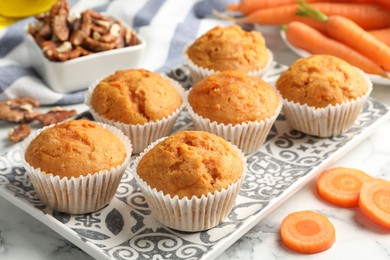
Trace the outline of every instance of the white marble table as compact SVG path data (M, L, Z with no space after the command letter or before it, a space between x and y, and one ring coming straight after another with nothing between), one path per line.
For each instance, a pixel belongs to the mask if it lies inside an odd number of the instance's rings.
M220 255L217 259L318 259L390 259L390 231L386 231L377 227L357 213L357 209L343 209L332 206L322 201L315 192L315 181L311 181L268 216L261 221L246 234ZM7 260L27 259L32 260L64 259L92 259L91 257L43 224L7 201L0 197L0 259ZM312 255L303 255L295 253L285 248L281 243L279 235L279 225L281 221L287 214L300 210L313 210L318 211L326 215L334 225L336 230L336 243L327 251ZM332 165L358 168L374 176L390 179L390 119L380 126L365 140L359 144L350 152ZM276 29L262 28L268 44L274 53L276 61L288 65L297 58L282 42ZM390 105L390 86L375 85L371 96L384 103ZM2 154L13 147L6 140L6 130L10 125L0 121L0 150ZM86 109L83 105L77 105L78 112Z

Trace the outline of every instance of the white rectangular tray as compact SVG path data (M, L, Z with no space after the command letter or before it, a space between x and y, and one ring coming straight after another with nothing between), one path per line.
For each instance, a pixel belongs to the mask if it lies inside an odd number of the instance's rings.
M248 173L236 203L228 218L220 225L207 231L193 233L179 232L165 227L154 220L142 194L128 167L113 201L105 208L97 212L83 215L69 215L52 211L41 204L20 161L18 153L14 149L0 158L0 195L48 226L92 256L97 259L137 259L141 258L156 259L211 259L216 257L320 172L337 160L370 134L375 128L389 116L389 108L377 101L369 99L354 125L347 133L333 138L318 138L305 135L288 127L283 115L280 115L261 150L248 156ZM183 110L175 126L175 131L192 128L192 123L187 112ZM179 69L174 71L170 75L183 82L188 80L187 76Z

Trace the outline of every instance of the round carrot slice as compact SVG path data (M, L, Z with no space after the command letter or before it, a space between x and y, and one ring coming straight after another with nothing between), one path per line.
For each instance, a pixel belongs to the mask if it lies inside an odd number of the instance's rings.
M350 168L340 167L327 170L320 175L316 182L317 190L321 198L333 204L346 208L357 207L359 202L359 196L361 187L364 182L373 178L362 171L356 169Z
M281 237L283 244L292 250L300 253L309 254L321 252L330 248L335 243L335 230L333 224L328 219L328 218L321 214L313 211L300 211L289 214L281 223L280 230Z
M382 179L374 179L364 183L362 186L359 199L359 207L361 212L370 219L382 226L390 230L390 182Z

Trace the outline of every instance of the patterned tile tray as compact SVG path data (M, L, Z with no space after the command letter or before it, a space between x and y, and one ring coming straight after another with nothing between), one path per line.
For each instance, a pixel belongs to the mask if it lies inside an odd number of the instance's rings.
M151 217L149 208L128 167L114 199L108 206L98 212L82 215L68 215L50 210L41 204L21 163L17 151L13 150L0 158L0 195L45 224L95 258L102 259L211 259L216 257L287 199L328 166L333 163L365 138L382 122L389 116L389 108L373 99L369 99L354 126L348 133L332 138L323 139L305 135L289 128L283 116L280 115L261 150L253 154L247 156L249 169L245 182L234 207L227 219L220 225L207 231L192 233L180 232L164 227ZM188 87L190 83L187 69L182 66L170 71L169 75ZM187 112L183 110L175 126L175 131L192 128L192 124ZM268 74L267 79L273 81L283 68L275 63L273 73Z

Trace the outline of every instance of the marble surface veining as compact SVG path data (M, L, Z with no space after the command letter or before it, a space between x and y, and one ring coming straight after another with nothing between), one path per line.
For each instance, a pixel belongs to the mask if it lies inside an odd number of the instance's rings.
M379 227L363 217L356 208L348 209L336 207L321 200L318 196L315 189L315 180L313 180L296 193L221 254L215 258L219 260L242 259L305 259L355 259L360 260L371 259L380 260L390 259L390 232ZM58 259L65 260L76 259L87 260L93 258L37 220L7 201L0 197L0 260L17 260L21 259L38 260ZM320 212L327 216L334 225L336 230L336 242L330 249L321 253L310 255L304 255L295 253L282 246L278 231L280 223L287 214L300 210L312 210ZM374 131L367 139L360 143L349 153L333 163L332 167L341 166L356 168L365 171L374 177L380 177L390 180L390 119ZM285 46L276 30L264 27L264 34L270 47L274 53L275 60L288 65L298 57ZM378 100L390 105L390 86L375 85L371 96ZM2 154L11 148L6 139L6 129L10 126L1 121L0 126L0 149ZM86 108L82 106L76 106L81 112Z

